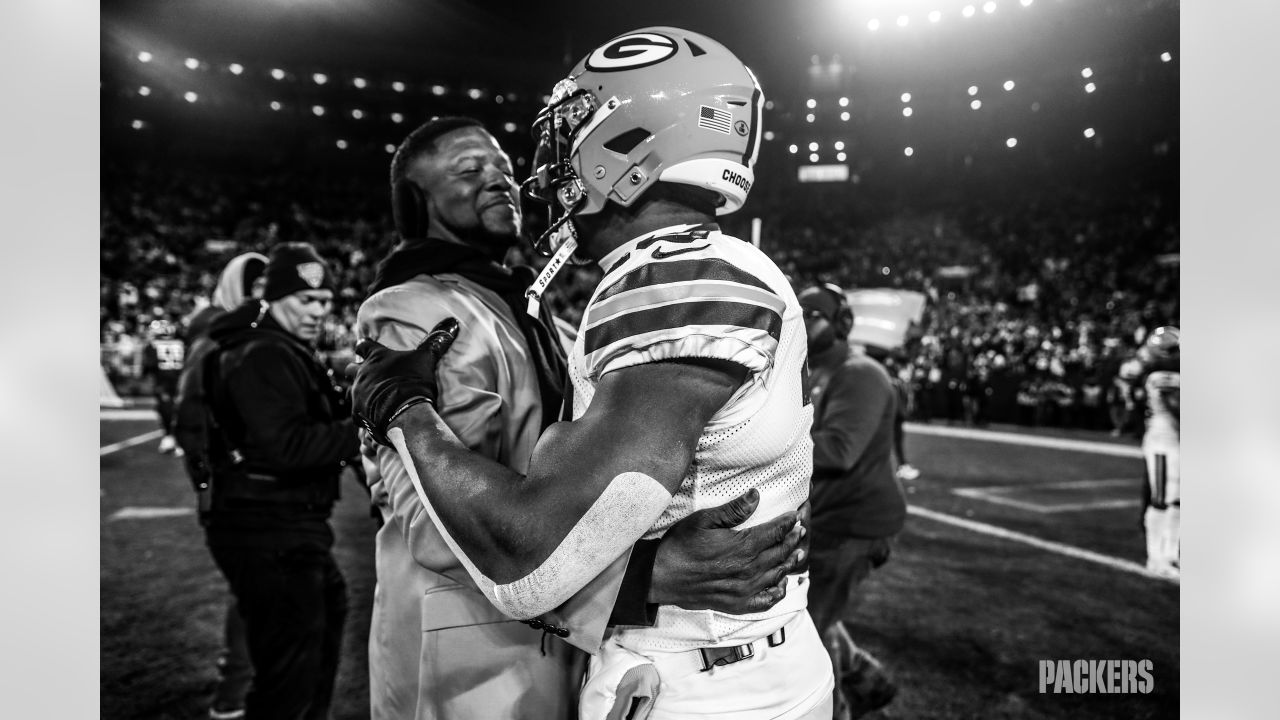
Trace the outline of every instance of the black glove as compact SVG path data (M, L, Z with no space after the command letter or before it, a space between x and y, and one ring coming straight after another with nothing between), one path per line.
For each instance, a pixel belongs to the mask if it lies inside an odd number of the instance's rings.
M422 402L437 403L438 390L435 372L440 358L448 351L459 331L459 325L455 318L448 318L435 326L416 349L403 351L392 350L371 339L364 339L356 346L356 354L364 360L347 366L347 376L355 375L352 390L353 415L359 424L366 429L378 443L390 445L386 432L391 422L408 408Z

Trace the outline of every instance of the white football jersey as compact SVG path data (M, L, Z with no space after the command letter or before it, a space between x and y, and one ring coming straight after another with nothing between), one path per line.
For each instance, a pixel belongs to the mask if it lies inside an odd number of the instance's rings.
M673 523L699 509L723 505L754 486L760 493L759 507L743 526L754 525L798 507L808 498L812 464L812 411L805 384L806 334L800 307L786 278L772 261L751 244L723 234L715 225L680 225L649 233L616 249L600 262L606 273L586 308L570 359L572 418L580 418L591 402L597 382L607 373L626 367L679 358L710 358L735 362L747 368L748 378L710 422L698 440L692 464L669 506L645 538L659 538ZM766 612L741 616L661 605L655 628L616 628L614 638L635 649L678 650L740 640L744 643L769 634L806 606L807 581L793 577L785 599Z
M1180 371L1158 370L1148 374L1144 385L1147 402L1148 419L1147 424L1148 432L1154 431L1162 433L1178 433L1180 425L1178 416L1174 414L1167 401L1167 396L1172 393L1180 393Z

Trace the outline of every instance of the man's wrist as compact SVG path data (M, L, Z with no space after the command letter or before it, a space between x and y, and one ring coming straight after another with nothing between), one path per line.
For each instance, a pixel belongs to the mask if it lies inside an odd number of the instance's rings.
M431 399L425 396L416 396L405 401L392 413L385 424L385 429L389 430L393 427L398 427L404 424L410 419L409 417L416 409L420 412L423 405L433 407L434 403Z

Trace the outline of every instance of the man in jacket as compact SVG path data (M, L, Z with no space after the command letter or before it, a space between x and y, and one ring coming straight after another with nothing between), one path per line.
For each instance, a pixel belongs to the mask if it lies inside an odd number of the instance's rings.
M331 553L333 534L328 522L342 470L358 452L358 439L345 399L311 349L334 295L331 271L313 248L304 242L276 246L267 265L262 300L242 305L214 322L209 336L216 345L204 367L209 408L207 442L210 472L203 517L208 545L217 564L229 583L243 617L255 676L246 701L246 717L276 720L327 717L337 669L346 609L345 583Z
M529 623L515 622L490 604L431 522L395 450L381 446L369 471L374 499L385 520L376 541L378 579L369 641L371 717L463 720L469 718L566 718L572 716L581 672L581 654L572 646L603 633L605 623L652 625L658 602L678 602L690 607L739 611L764 609L777 600L773 587L783 575L798 532L788 536L789 525L775 522L740 532L733 531L757 506L754 495L694 515L658 541L642 542L633 550L621 588L597 582L560 610ZM358 318L359 334L396 348L414 348L442 318L456 317L470 329L439 368L443 397L442 418L463 445L523 473L538 435L558 417L564 391L565 361L548 312L535 319L526 314L524 292L534 277L530 268L503 266L504 255L518 240L522 220L509 160L496 141L475 119L451 117L433 120L408 135L392 162L391 177L396 223L403 240L382 263ZM548 631L569 642L543 642Z

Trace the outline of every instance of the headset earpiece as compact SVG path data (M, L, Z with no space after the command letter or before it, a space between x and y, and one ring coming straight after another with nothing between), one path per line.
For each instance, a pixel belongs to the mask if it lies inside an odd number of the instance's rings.
M425 196L419 187L410 179L402 178L395 183L392 196L393 218L397 231L403 239L420 239L425 237L427 228L427 210Z
M838 306L835 318L837 329L843 336L846 336L852 331L854 323L854 317L846 295L840 287L831 283L823 283L822 287L828 292L837 300Z

